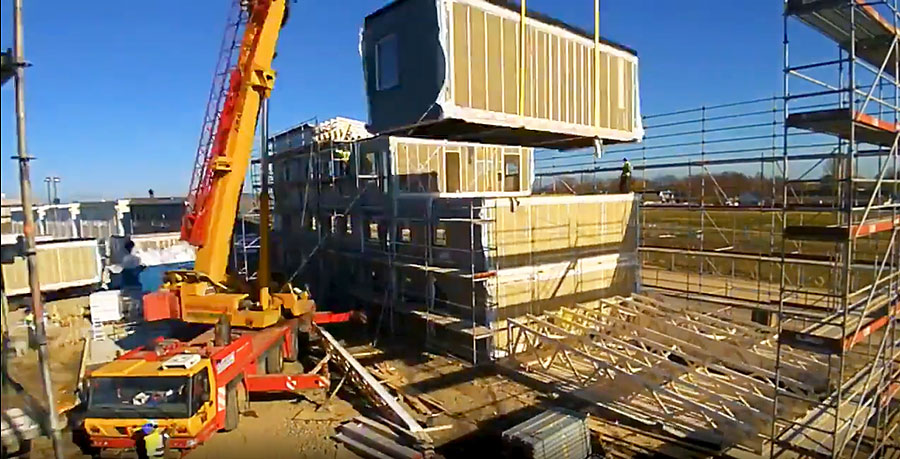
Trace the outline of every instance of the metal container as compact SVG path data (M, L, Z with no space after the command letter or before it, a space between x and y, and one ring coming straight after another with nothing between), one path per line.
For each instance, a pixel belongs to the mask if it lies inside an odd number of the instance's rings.
M510 457L526 457L532 459L585 459L591 454L590 433L586 423L586 417L581 414L561 409L555 408L538 415L503 432L502 437L507 446Z
M523 63L518 57L522 48L519 5L487 0L397 0L368 16L365 21L361 44L369 112L369 129L376 133L389 132L418 137L465 139L479 142L554 148L590 147L595 137L610 142L638 141L643 136L638 97L638 61L635 51L603 39L595 46L592 34L529 10L526 20Z

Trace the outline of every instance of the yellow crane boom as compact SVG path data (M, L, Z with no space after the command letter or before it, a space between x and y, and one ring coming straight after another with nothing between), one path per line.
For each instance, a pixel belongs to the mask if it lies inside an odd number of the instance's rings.
M269 206L267 193L260 193L260 221L261 243L257 291L242 292L228 281L227 269L237 208L245 176L250 162L258 115L262 104L270 96L275 80L275 72L271 67L280 30L286 17L286 0L244 0L235 2L236 14L223 43L223 51L214 81L197 155L182 228L182 238L198 248L194 270L169 272L160 291L146 295L144 301L145 317L149 320L176 317L188 322L217 323L224 315L232 325L256 328L268 327L278 321L284 310L297 316L314 310L314 303L304 294L298 298L289 287L285 293L270 294L268 243ZM242 28L239 48L233 47Z

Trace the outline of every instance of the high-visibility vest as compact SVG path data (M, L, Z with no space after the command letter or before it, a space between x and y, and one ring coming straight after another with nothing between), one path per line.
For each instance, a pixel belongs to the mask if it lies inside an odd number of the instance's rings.
M623 165L622 174L626 176L630 176L632 171L632 168L631 163L626 161Z
M335 159L339 161L348 162L349 162L350 158L350 152L346 150L338 149L335 153Z
M148 457L163 457L165 452L165 440L166 436L157 429L152 432L144 436L144 442Z

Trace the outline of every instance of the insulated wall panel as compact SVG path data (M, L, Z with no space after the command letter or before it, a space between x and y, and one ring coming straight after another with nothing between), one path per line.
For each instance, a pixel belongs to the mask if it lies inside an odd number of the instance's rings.
M98 241L93 239L57 242L37 243L37 249L38 275L42 292L55 291L68 288L84 287L101 283L101 265ZM25 257L3 257L11 260L10 264L4 263L2 267L3 282L5 294L9 296L23 295L29 293L28 274ZM4 246L4 252L14 250L13 246Z

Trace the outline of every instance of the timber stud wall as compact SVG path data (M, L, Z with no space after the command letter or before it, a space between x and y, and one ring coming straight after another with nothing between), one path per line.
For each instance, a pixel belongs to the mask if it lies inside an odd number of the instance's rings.
M617 138L631 135L638 126L635 115L636 56L601 43L599 74L600 121L594 117L594 44L586 38L539 22L526 22L525 101L522 116L594 129L599 137ZM511 11L479 1L457 1L452 2L452 24L450 28L452 56L452 101L459 107L512 115L518 114L519 43L520 17Z

